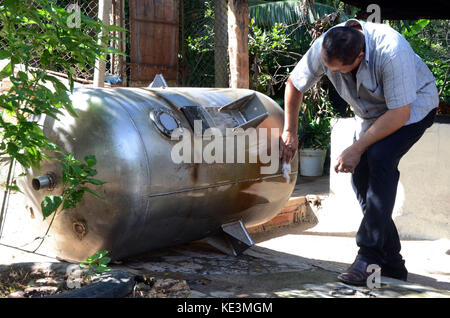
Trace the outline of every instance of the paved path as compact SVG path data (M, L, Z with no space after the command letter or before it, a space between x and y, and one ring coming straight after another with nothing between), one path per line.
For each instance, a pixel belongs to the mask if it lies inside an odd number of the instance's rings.
M450 283L441 281L438 285L434 284L438 289L429 286L437 281L428 276L413 274L412 281L407 283L383 278L381 288L375 289L348 286L337 281L336 276L346 268L348 264L331 260L345 260L335 256L339 254L337 250L327 252L322 244L325 239L318 237L313 249L311 242L314 238L306 236L302 238L294 235L286 235L261 242L238 257L225 255L202 242L195 242L126 259L111 267L131 273L168 279L185 280L190 290L190 297L357 297L450 297L449 287ZM0 264L12 259L19 261L49 262L49 258L33 254L29 254L5 247L0 245ZM335 248L337 244L345 247L347 243L340 242L330 248ZM338 237L329 239L339 242ZM308 255L312 257L304 257L296 254ZM418 279L422 279L422 283L418 283ZM323 247L322 253L317 252ZM321 259L321 255L328 255ZM314 256L312 250L316 251Z
M356 252L356 246L352 237L341 237L321 235L312 235L314 228L304 231L312 225L297 224L268 232L255 234L253 238L257 244L239 257L225 255L201 242L197 242L160 251L152 252L125 260L120 264L112 265L118 269L123 269L135 274L155 275L155 277L185 280L191 289L190 297L433 297L437 296L450 297L450 247L449 240L429 241L402 241L403 253L407 266L411 273L409 284L393 280L383 280L384 285L379 289L355 288L339 283L336 278L354 259ZM38 221L37 216L33 220L25 209L20 208L21 197L12 195L3 238L0 243L23 247L31 251L40 240L33 241L34 237L25 237L34 221ZM0 245L0 264L8 264L24 262L44 263L58 261L43 255L31 254L26 252ZM319 189L326 183L321 182Z
M337 281L336 276L349 265L325 260L306 258L290 253L284 248L266 248L264 243L258 244L237 257L225 255L200 242L196 242L189 244L147 254L128 259L115 267L138 274L144 274L186 280L191 290L191 297L450 297L449 291L409 282L407 283L382 277L380 289L374 289L348 286ZM265 244L274 244L273 240ZM284 240L283 245L288 246Z

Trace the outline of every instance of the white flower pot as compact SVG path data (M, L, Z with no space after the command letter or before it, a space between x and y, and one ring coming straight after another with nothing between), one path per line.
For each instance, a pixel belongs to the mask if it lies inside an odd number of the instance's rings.
M326 153L326 149L319 149L305 148L300 150L300 175L305 176L321 176L323 173L323 168L325 160Z

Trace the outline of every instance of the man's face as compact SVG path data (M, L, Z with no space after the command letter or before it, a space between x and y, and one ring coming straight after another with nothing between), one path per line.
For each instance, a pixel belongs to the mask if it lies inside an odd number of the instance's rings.
M343 65L342 61L340 61L336 59L328 62L324 59L323 54L321 54L322 60L326 67L330 69L331 72L336 73L334 72L345 73L349 73L358 68L361 62L364 57L364 52L360 52L360 53L356 58L352 64L347 65Z

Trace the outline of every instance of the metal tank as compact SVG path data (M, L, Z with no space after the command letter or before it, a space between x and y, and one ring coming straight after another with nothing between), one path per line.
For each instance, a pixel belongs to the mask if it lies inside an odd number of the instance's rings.
M179 141L170 139L171 133L177 128L189 131L194 136L195 121L201 122L205 134L208 128L216 127L220 131L236 128L278 128L281 135L283 124L283 111L273 100L255 91L239 89L181 88L82 88L75 90L71 96L78 118L66 114L59 122L49 117L41 118L44 134L66 151L74 153L76 158L82 159L87 155L96 155L98 179L106 181L105 185L91 187L107 199L102 200L87 193L75 209L58 212L46 242L59 258L79 262L100 250L107 249L114 260L144 252L204 238L219 249L237 254L253 244L245 228L263 223L274 217L282 208L292 193L296 181L298 161L294 157L289 183L283 176L280 163L275 173L261 174L261 167L268 166L258 158L257 163L249 163L249 155L258 146L247 140L245 145L246 163L174 163L170 152ZM31 170L21 184L31 207L40 212L40 203L46 195L59 195L61 191L61 167L55 162L42 163L40 171ZM270 154L271 139L280 137L268 135L266 140ZM46 228L52 217L48 217L42 224L42 229ZM210 141L202 141L205 146ZM239 146L236 141L234 151Z

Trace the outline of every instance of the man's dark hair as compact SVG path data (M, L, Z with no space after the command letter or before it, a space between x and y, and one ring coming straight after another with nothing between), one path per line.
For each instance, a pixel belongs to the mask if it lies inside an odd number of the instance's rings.
M341 26L343 27L335 27L326 32L322 45L323 56L326 62L331 62L335 60L341 61L345 65L349 65L353 63L360 52L365 50L365 42L363 33L352 27Z

